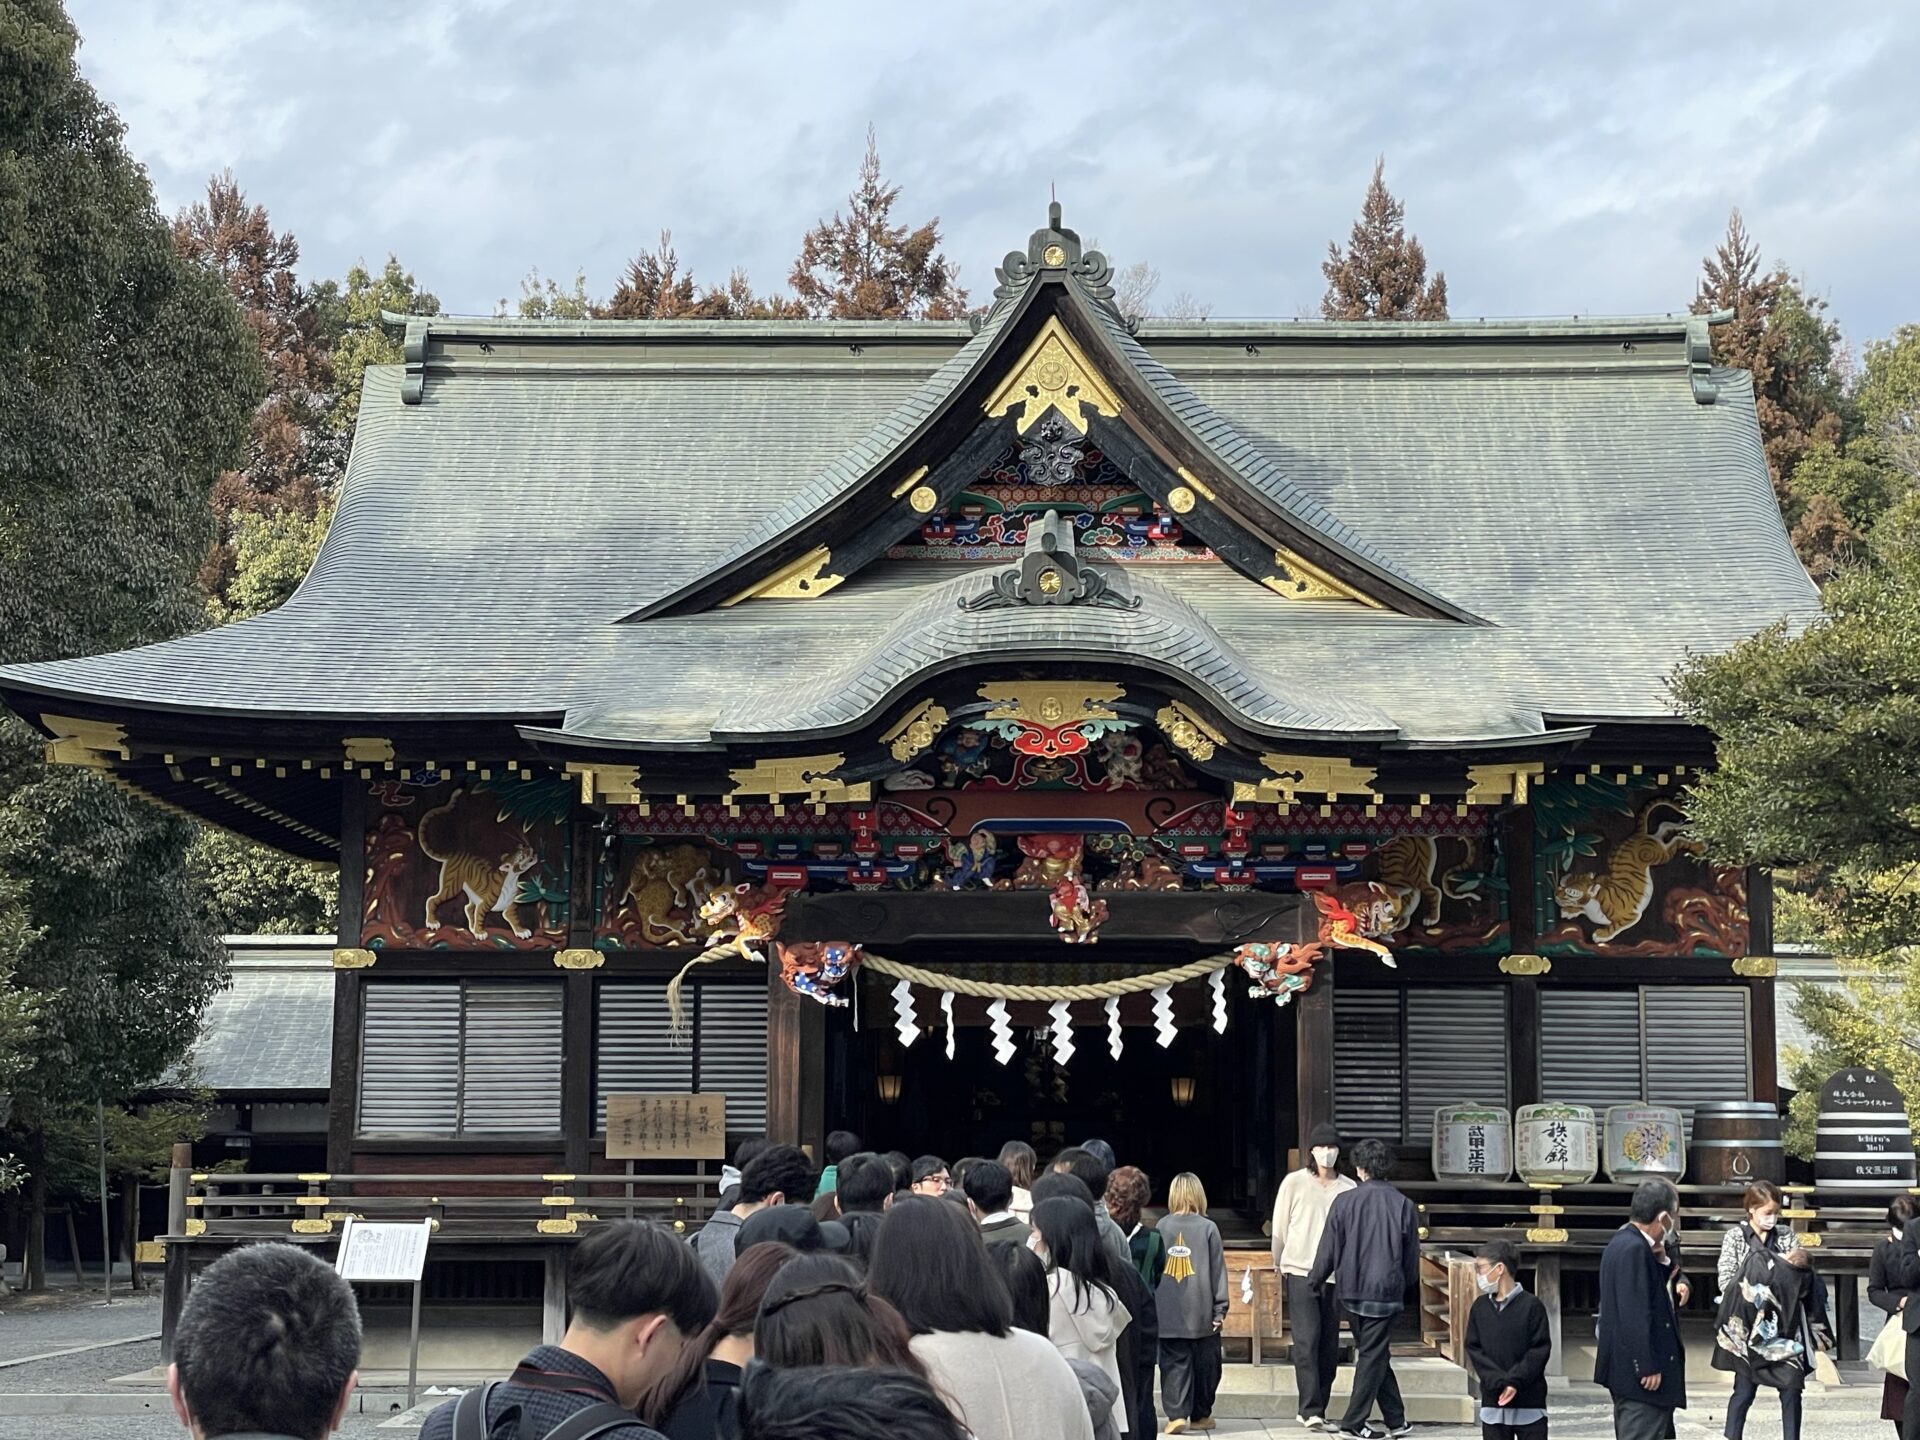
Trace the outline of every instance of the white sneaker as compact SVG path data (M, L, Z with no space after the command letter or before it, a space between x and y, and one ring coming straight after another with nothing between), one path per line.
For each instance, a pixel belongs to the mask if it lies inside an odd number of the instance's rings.
M1303 1414L1296 1414L1296 1422L1307 1431L1314 1432L1325 1432L1330 1428L1324 1417L1310 1417Z
M1403 1422L1400 1426L1388 1428L1385 1432L1387 1440L1401 1440L1411 1434L1413 1429L1411 1423Z

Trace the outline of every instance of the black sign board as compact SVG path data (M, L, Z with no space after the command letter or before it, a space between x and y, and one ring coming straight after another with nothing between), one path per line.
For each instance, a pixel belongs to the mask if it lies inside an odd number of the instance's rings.
M1852 1068L1835 1073L1822 1088L1816 1138L1815 1179L1819 1190L1890 1195L1915 1185L1915 1151L1904 1097L1886 1073L1866 1068Z

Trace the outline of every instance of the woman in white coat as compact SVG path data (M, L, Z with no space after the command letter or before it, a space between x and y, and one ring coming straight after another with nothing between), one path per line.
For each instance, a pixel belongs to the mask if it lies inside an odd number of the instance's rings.
M1032 1210L1033 1250L1047 1263L1050 1300L1049 1336L1066 1360L1084 1360L1098 1367L1124 1393L1117 1352L1120 1335L1133 1318L1119 1299L1112 1259L1100 1237L1091 1208L1079 1199L1062 1196L1037 1202ZM1115 1415L1123 1434L1127 1432L1124 1412Z

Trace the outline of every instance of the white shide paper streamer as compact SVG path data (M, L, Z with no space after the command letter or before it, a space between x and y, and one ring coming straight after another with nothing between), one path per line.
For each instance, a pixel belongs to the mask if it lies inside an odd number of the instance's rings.
M1170 985L1164 985L1153 989L1153 1010L1157 1042L1163 1048L1169 1048L1177 1035Z
M1215 970L1208 978L1212 994L1213 1028L1217 1034L1224 1034L1228 1024L1228 1005L1225 986L1225 970Z
M1006 1001L995 998L988 1007L990 1035L996 1061L1004 1066L1009 1063L1016 1050L1012 1034Z
M1110 1056L1117 1061L1122 1058L1123 1040L1120 1012L1120 1003L1118 997L1110 997L1104 1002L1108 1029Z
M1056 1001L1050 1007L1050 1014L1052 1018L1053 1056L1056 1063L1063 1066L1069 1063L1075 1051L1068 1001Z
M945 1022L945 1053L948 1060L954 1060L956 1048L954 1020L954 1007L955 997L952 992L942 991L940 1003Z
M910 982L900 979L893 988L892 993L897 1017L896 1028L900 1044L909 1048L919 1037L919 1029L916 1020Z

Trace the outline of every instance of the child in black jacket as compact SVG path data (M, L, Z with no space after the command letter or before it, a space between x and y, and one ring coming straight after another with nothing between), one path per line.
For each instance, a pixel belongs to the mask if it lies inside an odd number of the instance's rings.
M1483 1440L1546 1440L1548 1432L1546 1366L1552 1350L1547 1315L1541 1302L1522 1288L1517 1279L1518 1252L1511 1242L1496 1239L1483 1246L1475 1262L1476 1282L1481 1292L1468 1314L1466 1350L1481 1383L1480 1417Z

